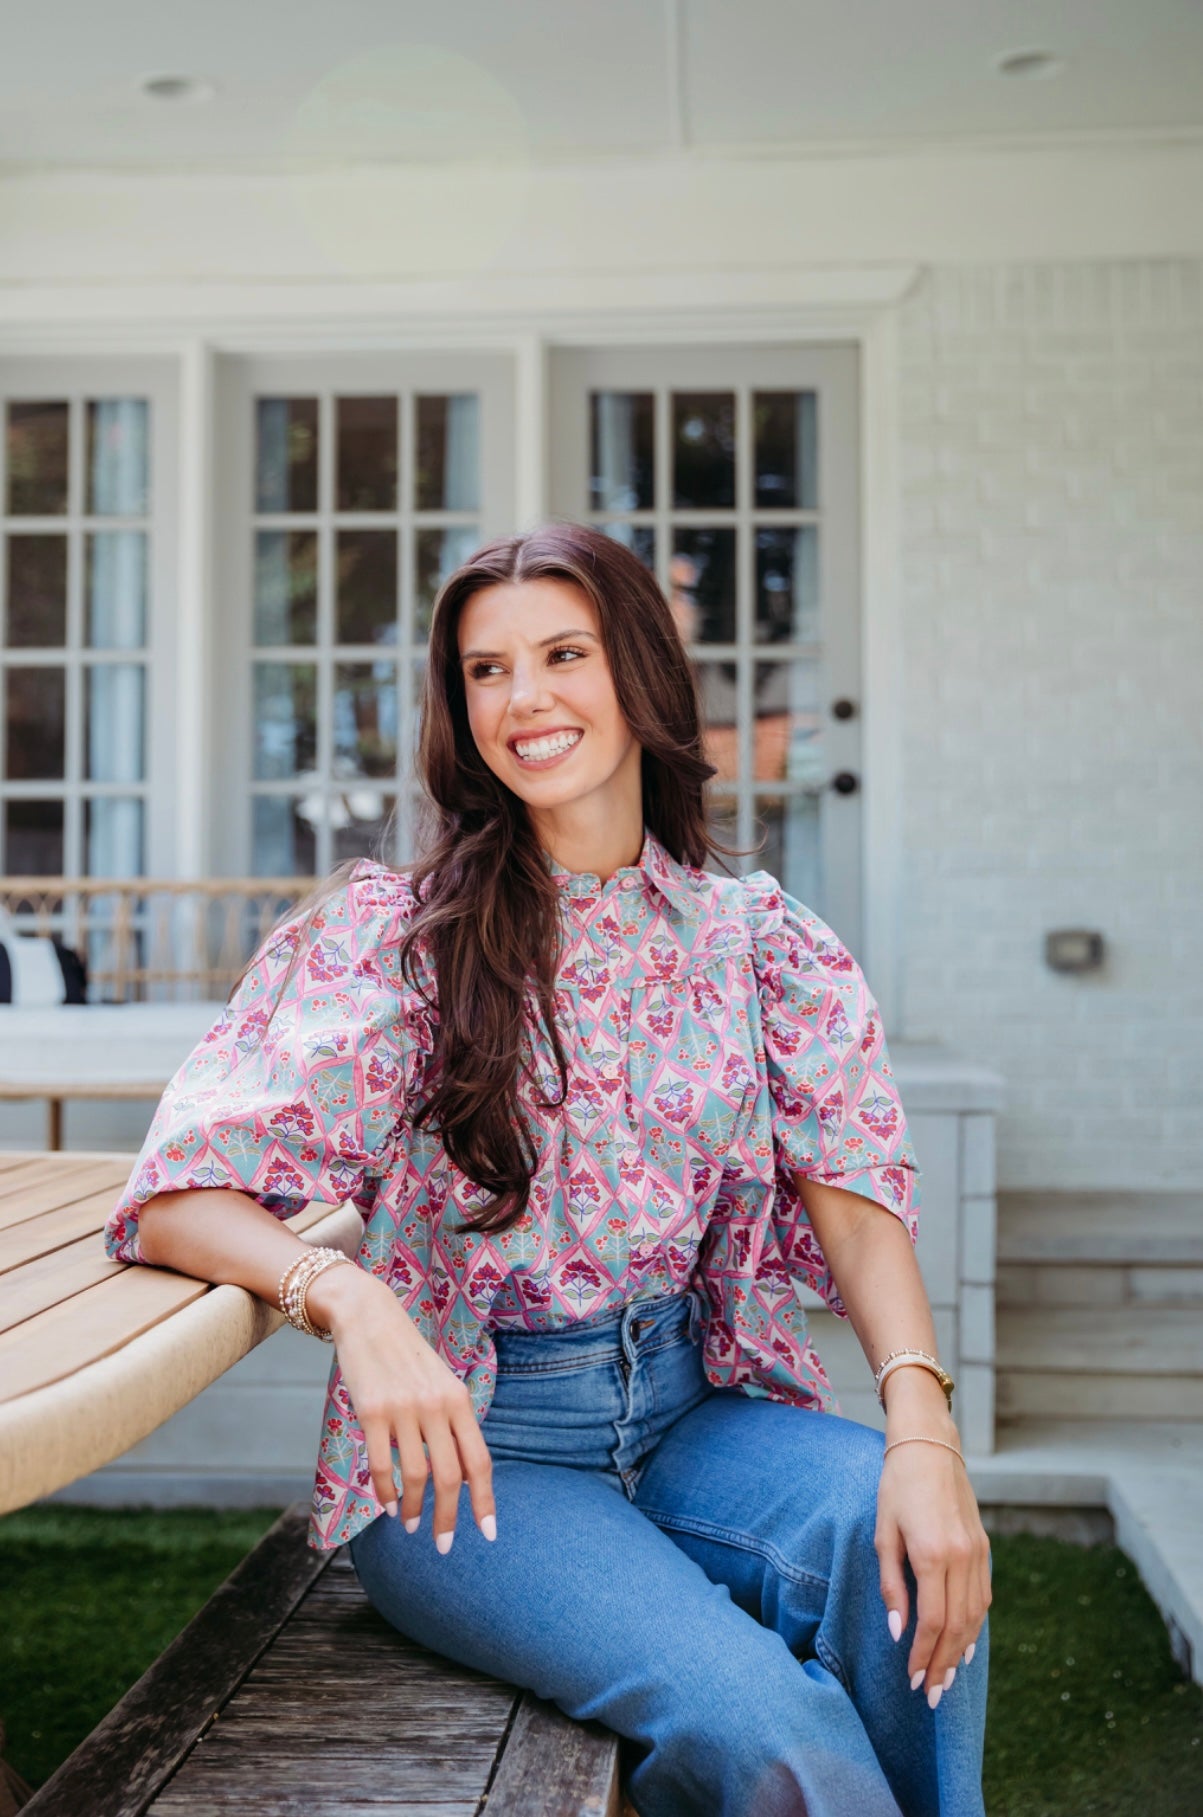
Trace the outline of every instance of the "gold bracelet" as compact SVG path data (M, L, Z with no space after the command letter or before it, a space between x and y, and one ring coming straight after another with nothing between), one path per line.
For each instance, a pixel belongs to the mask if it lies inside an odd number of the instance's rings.
M325 1341L333 1341L332 1331L316 1326L308 1315L306 1300L309 1287L314 1279L328 1268L341 1263L350 1263L350 1259L340 1250L330 1247L319 1246L308 1249L291 1263L281 1278L280 1305L287 1319L296 1329Z
M342 1263L349 1263L349 1259L340 1250L320 1246L310 1251L290 1286L289 1296L295 1316L290 1319L299 1329L324 1341L333 1341L332 1331L316 1326L310 1318L307 1309L307 1293L313 1281L330 1267Z
M937 1377L944 1392L948 1409L951 1414L954 1380L935 1357L924 1351L914 1348L906 1348L890 1353L882 1362L874 1377L875 1390L881 1407L885 1410L883 1388L885 1380L896 1368L909 1364L921 1365Z
M883 1456L896 1445L908 1442L928 1442L940 1445L951 1450L964 1462L964 1456L957 1446L950 1443L928 1435L910 1435L906 1437L893 1439L884 1447Z

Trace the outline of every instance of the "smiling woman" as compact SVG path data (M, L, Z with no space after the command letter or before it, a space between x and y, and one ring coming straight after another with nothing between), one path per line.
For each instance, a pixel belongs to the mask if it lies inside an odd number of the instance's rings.
M600 531L563 522L485 545L449 577L434 607L418 763L433 819L423 856L406 874L360 859L270 937L165 1095L107 1234L112 1254L248 1286L335 1347L310 1530L317 1548L348 1543L366 1592L397 1629L437 1651L601 1721L623 1737L629 1795L638 1817L832 1817L854 1806L868 1817L981 1817L990 1553L965 1469L918 1266L916 1169L875 1003L856 961L825 924L764 871L724 878L702 868L721 848L707 829L706 762L693 673L669 604L638 556ZM887 1434L843 1418L808 1333L803 1285L851 1321L877 1379ZM277 1220L314 1199L348 1199L364 1214L359 1267L303 1244ZM434 1546L416 1539L430 1476ZM473 1513L451 1554L465 1485Z

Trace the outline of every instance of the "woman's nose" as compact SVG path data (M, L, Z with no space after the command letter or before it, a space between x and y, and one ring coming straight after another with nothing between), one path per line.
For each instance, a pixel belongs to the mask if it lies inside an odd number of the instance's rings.
M512 672L511 689L511 705L526 710L546 699L550 701L551 693L543 672L537 667L526 668L516 664Z

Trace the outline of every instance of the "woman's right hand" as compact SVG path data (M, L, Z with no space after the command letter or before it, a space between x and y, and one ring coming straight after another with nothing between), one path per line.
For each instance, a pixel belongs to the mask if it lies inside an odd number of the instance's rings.
M312 1284L306 1296L311 1319L331 1330L345 1387L364 1433L374 1491L391 1516L398 1515L390 1449L395 1434L403 1488L399 1514L411 1534L419 1527L428 1471L434 1482L433 1530L438 1551L445 1554L452 1545L461 1487L468 1482L474 1517L486 1539L497 1538L491 1457L477 1421L467 1387L424 1338L385 1282L357 1268L338 1267L326 1269Z

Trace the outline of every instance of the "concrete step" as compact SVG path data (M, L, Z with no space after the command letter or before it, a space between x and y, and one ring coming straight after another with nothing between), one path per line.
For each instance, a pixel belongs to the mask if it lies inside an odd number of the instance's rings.
M1075 1413L1067 1417L1018 1420L1000 1425L996 1450L989 1456L968 1458L971 1479L985 1518L988 1509L1108 1509L1116 1542L1132 1557L1167 1622L1175 1658L1199 1682L1203 1681L1203 1422L1154 1422L1147 1419L1082 1421Z
M1000 1368L1123 1375L1135 1374L1198 1375L1203 1382L1203 1322L1188 1308L1165 1308L1152 1315L1146 1309L1114 1308L1101 1320L1090 1307L1073 1306L1018 1310L1009 1308L998 1315L996 1359Z
M997 1261L1001 1264L1046 1264L1127 1265L1146 1268L1187 1264L1203 1268L1203 1194L1180 1192L1162 1192L1154 1188L1142 1193L1007 1191L998 1195Z
M1083 1305L1104 1308L1127 1306L1135 1308L1192 1307L1203 1315L1203 1266L1188 1264L1154 1266L1073 1262L1030 1262L1001 1262L996 1269L996 1292L998 1309Z
M1193 1307L1097 1307L1055 1306L1002 1308L997 1312L997 1354L996 1409L999 1420L1077 1415L1084 1419L1203 1419L1203 1323Z
M1006 1429L1009 1422L1075 1418L1085 1423L1116 1420L1203 1421L1203 1377L1187 1375L1102 1376L1088 1372L1039 1374L1020 1371L1000 1371L995 1381L995 1412L999 1433Z

